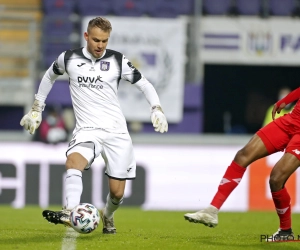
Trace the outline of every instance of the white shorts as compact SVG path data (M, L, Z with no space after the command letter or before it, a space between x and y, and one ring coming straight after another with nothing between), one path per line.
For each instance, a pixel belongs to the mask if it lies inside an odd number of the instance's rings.
M106 166L105 173L109 177L122 180L127 179L134 179L136 176L136 163L133 150L132 141L128 133L124 134L119 134L111 133L104 131L100 129L95 129L93 130L81 130L73 136L72 140L70 141L69 146L66 152L67 156L72 153L76 152L81 154L85 158L88 160L88 164L84 169L89 169L95 158L97 158L101 154Z

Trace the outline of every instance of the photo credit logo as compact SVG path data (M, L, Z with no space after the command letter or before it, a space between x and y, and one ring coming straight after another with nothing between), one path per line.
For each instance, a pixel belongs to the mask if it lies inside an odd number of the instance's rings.
M299 242L300 240L300 235L290 235L283 237L284 236L279 237L281 236L265 235L260 235L260 242Z

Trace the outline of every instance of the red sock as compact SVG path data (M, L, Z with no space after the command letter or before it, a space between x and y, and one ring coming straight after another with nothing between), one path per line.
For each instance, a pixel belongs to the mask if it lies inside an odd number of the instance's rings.
M272 192L272 196L277 213L279 217L280 223L280 227L282 230L286 230L291 228L291 205L290 207L291 200L289 195L285 187L279 191L275 192Z
M231 193L237 186L241 180L246 170L246 168L242 167L233 161L232 161L231 165L228 167L222 179L218 188L218 190L213 199L211 203L211 205L212 205L217 208L220 209L220 208Z

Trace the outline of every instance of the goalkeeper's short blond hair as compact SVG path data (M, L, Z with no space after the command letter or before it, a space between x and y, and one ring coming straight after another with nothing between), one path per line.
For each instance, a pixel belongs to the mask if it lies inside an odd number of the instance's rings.
M90 20L88 24L87 31L89 32L90 29L96 27L97 27L104 31L105 32L111 33L110 32L112 31L112 27L110 21L107 19L103 17L97 17L95 18Z

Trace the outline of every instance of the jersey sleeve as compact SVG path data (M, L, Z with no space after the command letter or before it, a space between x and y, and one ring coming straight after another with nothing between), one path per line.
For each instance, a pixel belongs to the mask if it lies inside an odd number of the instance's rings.
M122 73L121 78L130 82L136 86L138 90L140 90L144 95L146 99L150 105L152 107L156 105L160 105L160 101L156 91L152 84L139 72L127 58L123 55L122 64Z
M59 75L63 75L65 71L65 67L64 60L65 52L62 52L58 57L52 64L45 73L40 83L37 94L35 95L35 99L36 99L42 102L46 102L45 101L52 88L55 81L59 76Z
M151 107L156 106L161 106L160 103L160 101L157 93L153 85L143 76L142 77L139 81L134 84L144 95Z
M127 81L128 81L133 84L139 81L142 77L141 73L137 70L129 60L123 55L122 62L122 69L121 78Z
M62 53L58 56L58 57L53 63L51 66L52 68L53 73L57 75L63 75L65 72L65 66L64 59L66 51Z

